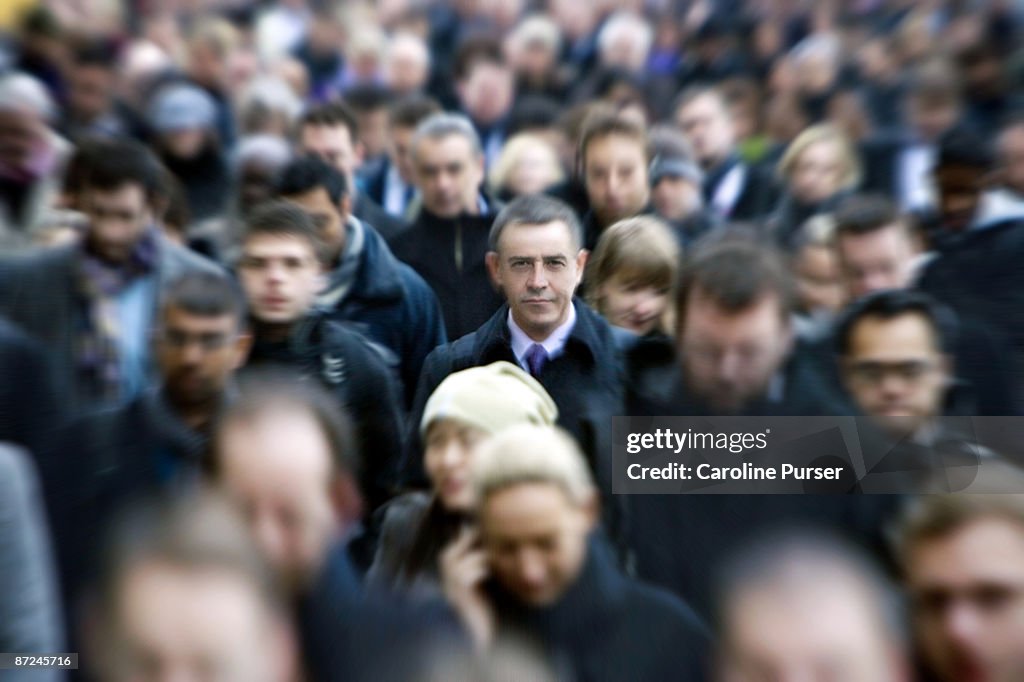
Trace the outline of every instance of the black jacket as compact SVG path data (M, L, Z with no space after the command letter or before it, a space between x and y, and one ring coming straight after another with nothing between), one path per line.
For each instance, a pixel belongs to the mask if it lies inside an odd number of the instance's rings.
M447 341L441 309L434 292L412 268L396 259L383 238L374 230L360 223L350 226L348 248L353 248L356 230L360 230L358 263L351 281L342 295L332 296L335 280L333 276L325 296L332 298L327 308L330 319L347 323L371 340L377 342L393 355L389 361L403 385L405 408L411 404L424 360L431 350Z
M612 466L611 457L611 417L624 413L624 376L620 352L612 328L598 315L577 298L574 302L577 317L562 354L546 363L539 379L559 409L558 424L572 434L587 457L600 489L604 495L604 519L611 536L619 546L624 521L621 511L622 500L611 495ZM502 360L518 364L511 347L511 337L507 322L509 310L507 305L502 307L478 330L435 350L426 360L408 425L407 444L402 471L402 482L412 486L425 484L419 426L427 400L444 378L453 373L472 367L484 366Z
M502 297L491 282L485 263L490 228L496 216L493 212L475 216L465 215L452 219L442 219L421 208L419 216L407 232L398 240L392 243L394 254L417 271L433 289L440 302L449 338L458 338L473 331L486 321L502 303Z
M247 368L271 366L297 367L306 378L315 378L337 396L339 402L350 414L357 431L361 457L361 488L371 510L383 503L393 491L395 467L402 451L400 394L391 372L380 355L363 336L340 323L329 320L321 310L313 313L295 327L285 343L268 343L257 338L249 357Z
M407 229L407 224L401 219L388 214L379 204L364 193L356 193L352 211L353 215L362 221L370 225L389 241Z
M956 235L942 235L936 244L938 255L927 264L918 281L918 287L952 308L962 320L976 321L1002 336L1010 346L1012 355L1004 360L1004 371L1010 376L1015 388L1015 403L1018 413L1024 404L1024 289L1024 222L1008 221Z
M309 679L321 682L404 682L418 678L424 668L440 650L449 655L468 654L467 642L463 637L455 616L443 603L412 605L389 600L375 594L365 594L345 546L337 544L329 552L324 565L308 593L298 600L296 613L302 651Z
M693 605L699 614L710 619L714 614L713 594L723 562L748 542L771 530L790 524L818 526L880 550L884 547L880 522L899 502L898 496L677 494L673 495L629 495L627 502L628 524L627 539L639 577L669 589ZM650 339L626 353L630 376L629 414L636 416L711 416L715 412L689 394L681 384L671 346L662 340ZM748 405L740 414L755 416L820 416L852 413L850 407L827 389L816 365L799 349L783 371L785 385L778 399L763 398ZM829 441L829 446L843 447L841 434L838 441Z
M563 354L547 362L538 379L551 396L559 410L558 424L573 434L589 458L599 482L607 482L610 491L610 416L622 414L624 391L621 359L612 329L600 316L581 301L575 299L576 322L567 339ZM403 479L408 482L424 481L422 465L422 446L418 435L424 407L431 394L448 375L472 367L484 366L501 360L519 365L512 351L508 321L509 310L506 304L476 331L438 348L427 357L409 422L407 453L403 468Z
M618 570L609 550L598 541L591 541L583 571L556 604L541 609L527 607L492 582L489 587L497 618L496 638L511 637L535 645L552 665L559 680L586 682L633 680L677 680L681 682L697 682L708 678L707 665L711 650L711 641L703 624L688 606L668 593L628 578Z
M734 168L740 167L744 175L742 187L726 219L730 222L739 222L756 221L768 215L778 199L779 193L770 170L759 165L749 165L735 155L706 173L704 183L704 195L706 207L712 208L712 200L721 183Z

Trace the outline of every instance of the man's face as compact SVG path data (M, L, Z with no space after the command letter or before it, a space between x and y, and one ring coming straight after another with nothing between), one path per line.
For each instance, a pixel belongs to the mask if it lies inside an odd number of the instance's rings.
M246 214L261 203L272 198L274 194L275 172L269 165L255 161L248 161L242 165L239 173L238 186L238 199L242 214Z
M953 127L960 115L959 107L953 102L944 103L940 102L925 102L911 96L906 104L906 109L911 128L915 131L926 141L935 142L947 131Z
M589 533L594 523L594 511L591 507L574 504L560 488L550 483L519 483L490 494L480 508L480 521L483 544L493 575L505 589L529 606L542 607L554 604L578 577L585 561Z
M937 168L935 174L944 229L953 232L962 232L968 229L975 217L984 189L984 179L978 169L965 166L944 165Z
M850 298L855 299L876 291L891 289L904 289L909 286L913 271L913 262L918 249L903 225L895 224L865 234L837 236L836 249L842 281Z
M343 529L332 499L333 474L331 449L322 429L313 417L294 409L274 413L264 412L252 419L238 419L222 426L217 438L219 484L242 509L260 548L293 590L300 591L314 579L328 551Z
M679 355L689 390L715 410L726 413L735 413L750 401L764 396L771 381L785 362L792 346L792 330L781 309L781 302L773 295L766 295L745 310L734 312L724 310L698 290L691 293L678 342Z
M46 125L39 117L29 112L13 109L0 109L0 164L19 170L23 170L28 166L33 154L39 145L44 143L44 136L46 132Z
M315 254L313 245L299 236L263 234L251 237L245 241L238 269L242 286L252 315L258 321L269 324L291 324L305 316L313 306L316 297L323 285L321 266Z
M425 137L419 141L415 150L413 162L415 167L417 184L421 192L423 207L440 218L453 218L464 212L477 213L478 191L484 176L484 157L476 153L470 141L461 135L454 134L435 139Z
M116 189L110 190L86 187L81 194L82 211L89 217L88 241L96 254L111 263L121 263L127 260L136 244L153 221L153 214L142 186L134 183L127 183Z
M507 297L514 321L534 340L543 340L567 319L574 293L580 282L588 255L575 244L569 228L564 222L556 221L540 225L509 224L504 230L498 244L498 251L488 253L487 262L492 278Z
M1001 166L1002 180L1004 185L1015 193L1024 194L1024 126L1016 125L1003 132L999 139L998 149Z
M625 135L612 134L590 140L585 151L584 178L591 207L603 224L608 225L624 218L642 213L650 198L646 152L641 142Z
M386 150L388 129L388 112L386 108L381 108L360 113L358 117L359 123L359 135L364 151L365 157L374 159L384 154Z
M800 153L791 170L789 181L791 192L800 201L806 204L816 204L826 200L841 189L845 169L842 159L842 153L837 143L830 140L823 140L809 146Z
M340 125L304 125L301 131L299 145L302 152L316 155L334 167L349 179L351 188L356 171L362 162L362 151L355 143L348 128Z
M412 157L412 140L415 130L414 128L394 126L390 130L390 136L387 149L392 164L396 167L401 178L406 184L415 184L415 168Z
M731 599L726 612L721 682L758 682L765 680L784 682L812 681L857 682L898 682L908 679L906 662L896 645L886 640L884 627L879 615L871 612L866 589L851 585L816 583L812 577L810 583L798 589L755 588L742 591Z
M514 78L510 68L500 64L484 61L480 61L471 67L464 80L457 84L457 89L464 111L478 124L487 126L495 123L507 114L512 105L514 90Z
M346 233L345 222L347 218L347 211L333 202L327 190L318 186L304 193L290 196L285 198L300 207L308 213L318 232L320 238L328 251L328 255L332 262L338 259L344 248Z
M732 151L735 143L733 126L727 110L718 98L710 95L699 97L680 107L676 116L677 125L688 138L701 165L706 168L713 167L725 159Z
M703 202L701 188L693 181L685 178L667 175L660 178L652 190L651 195L652 202L658 215L670 221L681 221L701 209Z
M926 318L913 312L890 319L866 317L856 324L851 332L849 354L842 360L844 380L848 390L861 411L880 422L887 429L903 435L912 433L941 412L950 376L949 361L936 346L935 333Z
M433 487L445 509L452 511L472 511L474 497L471 482L471 468L476 451L482 441L486 439L487 433L481 429L450 419L441 419L434 422L429 428L424 446L424 467Z
M250 337L240 332L238 320L231 314L210 316L196 315L174 306L169 306L164 309L157 341L157 358L165 392L175 406L200 406L217 402L233 374L245 361L249 348Z
M1024 679L1024 529L1015 522L994 517L978 519L941 538L919 542L908 556L907 580L913 606L915 631L926 661L943 682L1009 682Z
M652 284L616 275L601 285L599 293L600 312L610 324L629 330L642 336L656 329L663 318L669 303L669 288L656 286Z
M293 672L293 644L287 627L278 615L271 613L248 578L222 569L188 569L156 561L141 563L128 571L118 588L112 616L114 627L113 665L109 679L119 682L165 682L169 680L184 682L285 682Z
M103 67L95 65L84 65L72 69L69 83L68 100L69 108L76 119L85 122L90 122L102 115L110 108L112 94L115 90L115 77L112 71Z

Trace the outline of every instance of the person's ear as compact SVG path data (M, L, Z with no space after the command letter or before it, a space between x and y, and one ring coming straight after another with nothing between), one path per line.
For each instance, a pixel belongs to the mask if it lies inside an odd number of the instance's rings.
M365 145L360 141L356 141L353 148L354 153L355 157L355 169L358 169L362 164L365 158Z
M235 356L232 365L233 370L239 369L245 365L248 359L252 347L253 339L252 335L248 330L244 330L239 333L234 342L234 352Z
M585 249L580 249L576 257L577 276L576 277L576 286L578 287L582 281L584 276L587 263L589 258L590 252Z
M349 529L362 518L364 506L362 496L354 477L348 473L334 475L330 487L330 498L335 517L343 533Z
M485 254L485 263L491 280L494 286L499 290L502 288L502 284L500 272L500 262L498 252L490 251Z
M352 206L352 199L351 192L347 192L340 200L338 204L338 209L343 218L346 219L351 216L353 207Z
M596 491L592 491L588 496L581 506L586 523L587 530L590 531L594 530L600 522L601 507L600 503L600 499Z
M948 389L951 387L955 379L955 362L953 356L949 354L943 354L940 361L940 369L943 373L944 379L944 383Z

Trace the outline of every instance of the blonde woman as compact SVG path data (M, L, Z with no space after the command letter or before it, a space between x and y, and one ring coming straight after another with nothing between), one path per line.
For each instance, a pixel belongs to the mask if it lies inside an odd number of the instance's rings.
M861 168L855 148L847 136L836 126L824 124L808 127L791 143L778 165L778 173L785 189L775 211L769 220L769 227L782 246L791 249L802 225L813 216L831 211L841 199L855 191L861 181Z
M590 259L586 273L586 288L588 301L609 323L638 335L667 334L672 327L668 318L671 308L672 292L679 266L681 251L677 238L662 220L649 216L638 216L614 223L603 232Z
M539 136L524 132L509 139L490 171L489 184L493 195L503 200L509 200L519 196L539 193L563 181L565 174L560 163L557 150L549 143Z

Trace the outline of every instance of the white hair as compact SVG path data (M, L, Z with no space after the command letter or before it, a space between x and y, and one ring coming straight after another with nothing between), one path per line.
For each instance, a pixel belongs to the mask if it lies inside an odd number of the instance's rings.
M31 113L48 122L52 122L56 114L56 109L51 96L41 81L26 73L17 71L0 76L0 110L10 111L14 110Z
M281 137L269 134L259 134L241 138L237 146L233 159L235 168L239 169L245 164L251 161L257 161L262 162L274 169L281 169L290 162L293 156L291 145Z
M272 76L260 76L255 78L247 85L240 98L239 111L245 111L254 105L261 105L267 109L284 113L290 122L294 122L303 113L304 105L302 101L282 78Z
M638 51L645 55L649 53L654 39L653 27L641 16L629 11L619 11L612 15L605 23L597 37L598 47L600 54L604 55L621 39L626 38L634 41Z
M509 43L516 46L525 47L534 43L539 43L551 50L558 52L561 42L561 32L557 24L547 16L539 14L533 14L523 19L514 29L509 37Z
M515 485L530 483L545 483L559 487L575 504L584 504L592 498L595 487L589 468L579 447L569 434L557 427L528 424L521 424L504 429L484 443L473 462L473 482L478 500L483 501L492 494Z
M402 53L413 56L425 65L429 67L430 63L430 53L427 45L420 37L408 32L398 32L392 36L387 45L386 52L387 61L392 59L394 55Z

